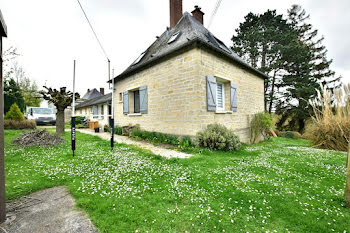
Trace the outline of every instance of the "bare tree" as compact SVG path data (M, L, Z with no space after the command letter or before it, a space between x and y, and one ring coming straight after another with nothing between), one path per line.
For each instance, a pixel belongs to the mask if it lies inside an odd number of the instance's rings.
M67 93L66 88L67 87L61 87L60 90L49 88L45 86L43 87L47 90L45 91L40 91L40 93L46 101L47 100L54 104L57 110L56 115L56 134L60 136L64 134L64 111L67 107L71 105L73 100L73 93L69 91ZM77 93L75 93L75 97L77 100L81 96Z

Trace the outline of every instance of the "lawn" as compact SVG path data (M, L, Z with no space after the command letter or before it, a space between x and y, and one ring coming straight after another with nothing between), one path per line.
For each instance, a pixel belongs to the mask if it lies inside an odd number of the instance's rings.
M350 210L344 208L345 165L346 153L311 148L306 140L278 138L257 145L244 147L238 152L213 152L195 149L191 152L201 153L187 160L174 159L167 160L127 145L117 145L112 153L109 147L109 143L98 138L77 132L77 149L76 157L72 157L69 141L70 135L65 133L65 144L49 148L32 147L28 148L20 148L11 145L11 140L19 135L22 131L5 131L7 190L7 198L12 199L45 188L60 185L66 185L77 200L77 206L86 211L100 232L242 232L350 232Z

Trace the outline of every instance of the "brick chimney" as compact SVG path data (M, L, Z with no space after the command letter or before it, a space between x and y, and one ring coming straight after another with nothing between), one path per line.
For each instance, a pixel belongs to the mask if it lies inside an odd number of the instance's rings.
M196 5L194 10L191 12L193 17L202 24L203 24L203 18L204 14L201 10L201 8L197 5Z
M100 92L103 96L104 94L104 88L100 88Z
M182 0L170 0L170 28L173 28L179 21L183 15L182 2Z

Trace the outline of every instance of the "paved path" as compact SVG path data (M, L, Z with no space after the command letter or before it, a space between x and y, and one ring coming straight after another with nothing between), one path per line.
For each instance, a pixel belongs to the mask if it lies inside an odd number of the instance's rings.
M130 137L115 135L114 137L114 141L118 143L123 143L137 146L137 147L148 150L157 155L167 158L188 158L194 155L190 154L189 154L164 148L155 146L153 144L142 141L138 141L128 138ZM88 134L96 136L98 136L103 139L108 140L110 140L110 133L104 132L96 133L92 130L88 129L77 129L79 132Z
M75 208L75 201L66 188L61 186L43 190L15 200L10 201L6 204L7 214L7 219L4 223L0 224L0 233L96 233L98 232L86 214L80 211Z

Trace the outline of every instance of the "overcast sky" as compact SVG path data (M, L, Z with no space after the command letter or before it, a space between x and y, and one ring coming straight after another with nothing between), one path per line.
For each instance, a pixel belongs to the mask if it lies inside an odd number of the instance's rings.
M91 31L76 0L0 0L0 8L8 28L8 38L4 40L4 49L13 46L17 48L21 55L20 62L29 77L35 80L41 87L46 81L48 86L55 87L66 86L72 90L73 59L77 59L77 89L82 95L89 88L109 87L106 83L108 72L106 59ZM169 0L80 0L85 9L110 59L116 75L128 67L169 25ZM343 82L350 83L350 42L349 38L350 32L350 0L263 0L222 0L222 3L210 28L213 34L230 46L232 44L230 40L235 30L244 19L245 15L250 12L257 13L262 13L269 9L276 9L279 14L286 14L288 8L293 4L300 4L311 16L311 22L325 38L324 43L328 50L328 57L334 60L332 67L338 74L343 76ZM194 9L194 5L199 5L205 13L204 22L206 27L217 0L183 0L183 10L190 12Z

